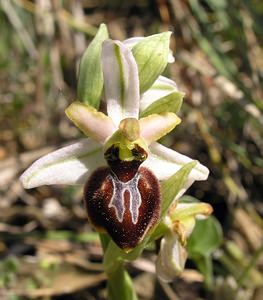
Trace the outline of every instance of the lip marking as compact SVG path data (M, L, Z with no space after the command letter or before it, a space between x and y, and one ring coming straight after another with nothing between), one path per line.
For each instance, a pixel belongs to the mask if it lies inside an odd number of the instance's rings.
M138 188L138 182L140 178L140 174L138 173L130 180L128 182L124 182L120 181L116 175L113 173L108 175L113 185L113 194L110 202L108 206L109 208L114 207L118 221L121 223L123 222L124 212L125 212L124 201L124 197L125 191L128 191L130 196L129 203L129 209L132 219L133 224L137 224L138 220L139 212L139 208L142 202L140 192Z

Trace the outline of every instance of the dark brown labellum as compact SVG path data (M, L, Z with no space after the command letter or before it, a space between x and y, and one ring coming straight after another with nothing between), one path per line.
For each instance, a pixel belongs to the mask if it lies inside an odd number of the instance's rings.
M144 149L137 145L136 146L132 151L132 153L134 157L134 159L130 161L124 161L119 158L119 148L115 146L110 147L106 152L104 155L110 168L113 172L121 181L125 182L130 180L134 177L137 172L139 167L147 157L147 153Z
M99 168L92 174L85 186L84 193L84 200L90 222L99 230L106 230L118 246L127 251L135 247L143 238L152 226L156 223L159 218L160 212L160 189L158 180L152 172L143 166L138 169L141 162L136 161L124 162L116 158L115 163L111 163L110 167Z

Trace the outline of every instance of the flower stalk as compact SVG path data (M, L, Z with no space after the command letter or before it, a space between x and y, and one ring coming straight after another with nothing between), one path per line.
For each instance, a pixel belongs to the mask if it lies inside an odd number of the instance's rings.
M136 300L138 299L135 291L131 277L125 269L123 260L122 262L121 260L118 265L114 271L110 273L107 273L108 279L107 287L108 295L108 299L111 300L121 299L124 300Z

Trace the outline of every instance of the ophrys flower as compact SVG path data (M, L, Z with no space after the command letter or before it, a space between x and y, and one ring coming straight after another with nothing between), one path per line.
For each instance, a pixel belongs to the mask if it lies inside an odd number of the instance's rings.
M103 73L105 98L108 115L98 111L94 107L78 102L73 102L66 110L66 114L70 119L88 138L49 154L38 160L20 177L25 188L30 188L45 184L85 184L84 198L90 222L99 230L107 231L119 247L128 250L136 246L159 218L161 195L158 181L166 179L175 173L185 164L191 161L191 159L161 145L156 142L180 123L180 119L172 112L167 111L166 105L155 107L157 102L178 89L175 84L169 80L161 76L162 68L153 75L158 79L152 83L147 76L140 76L143 62L135 60L135 55L128 46L118 41L106 40L102 46L101 62ZM196 180L206 180L208 173L207 168L198 163L191 172L183 189L178 193L177 198ZM145 83L140 85L140 79ZM167 50L166 63L168 58Z
M164 220L168 230L161 240L160 249L156 262L156 272L158 276L162 281L169 282L173 280L177 276L181 274L184 268L187 257L186 243L194 228L197 219L205 219L212 213L213 209L208 203L197 202L195 203L175 203L170 209Z

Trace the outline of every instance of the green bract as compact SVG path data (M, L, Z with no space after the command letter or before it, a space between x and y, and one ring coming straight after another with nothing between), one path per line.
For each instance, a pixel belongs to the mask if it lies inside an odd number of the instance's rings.
M182 167L181 169L168 179L162 182L161 188L163 201L162 202L162 210L161 215L164 216L167 212L170 206L174 200L180 196L179 193L187 180L188 177L192 169L196 166L197 162L196 161L192 161Z
M161 75L164 70L166 66L168 61L169 47L171 32L166 32L164 33L158 34L147 37L137 44L132 48L132 52L135 58L138 67L140 86L140 92L142 93L149 89L160 74Z
M95 37L86 50L81 59L79 68L78 81L77 92L79 100L98 109L100 101L103 87L103 77L101 63L101 57L102 45L103 41L108 38L108 34L107 27L102 23Z
M184 95L184 93L178 92L173 92L163 97L151 104L144 110L142 112L140 115L142 117L148 116L148 115L156 113L172 112L176 113L180 110L182 103Z

